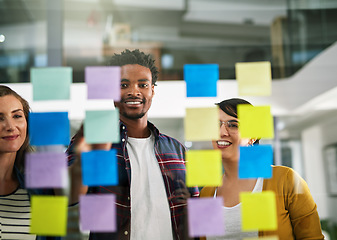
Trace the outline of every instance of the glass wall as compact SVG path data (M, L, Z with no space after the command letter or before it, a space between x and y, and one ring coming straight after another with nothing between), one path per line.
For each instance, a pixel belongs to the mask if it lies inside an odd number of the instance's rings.
M74 85L84 82L84 67L89 66L97 66L106 65L111 56L126 49L140 49L145 52L152 54L160 71L159 81L175 84L184 80L183 65L190 63L219 63L220 78L225 83L235 79L235 63L240 62L271 61L274 84L273 94L283 101L282 103L292 109L285 109L275 116L277 137L274 141L263 141L273 145L275 150L274 164L292 167L307 181L319 203L319 212L322 217L322 226L330 235L330 239L337 239L337 195L332 186L336 178L334 170L326 167L326 161L333 161L330 156L337 142L336 95L337 80L333 83L333 77L329 75L331 85L319 94L310 95L319 83L325 71L313 76L316 81L309 79L307 84L297 85L296 74L337 42L337 3L333 0L310 0L306 1L292 0L174 0L167 1L145 0L60 0L57 8L52 8L54 0L0 0L0 84L30 83L30 68L37 67L56 66L59 60L59 65L72 67ZM211 142L184 142L184 118L177 114L166 119L157 116L150 118L161 131L182 141L188 149L212 149ZM78 218L78 209L74 207L69 210L69 231L66 239L86 238L88 233L79 233ZM73 119L72 124L72 134L76 132L83 119ZM329 60L315 68L325 69L335 64ZM273 104L273 98L255 99L257 104L261 102ZM294 89L283 87L282 83L294 83ZM295 103L291 102L295 98L299 101ZM54 19L61 19L57 24ZM312 75L312 71L304 76ZM61 58L55 57L60 54Z

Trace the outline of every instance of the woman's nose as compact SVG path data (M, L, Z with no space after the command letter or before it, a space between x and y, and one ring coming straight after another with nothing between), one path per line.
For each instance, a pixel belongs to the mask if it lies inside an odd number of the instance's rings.
M221 138L223 136L228 136L229 134L225 124L221 124L220 129L220 134Z
M14 129L14 125L13 121L12 121L8 119L6 119L4 123L5 123L5 127L7 131L13 131Z

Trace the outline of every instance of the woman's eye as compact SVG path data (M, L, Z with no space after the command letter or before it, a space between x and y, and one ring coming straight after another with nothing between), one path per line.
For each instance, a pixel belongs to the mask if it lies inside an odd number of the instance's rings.
M24 116L20 115L14 115L14 118L22 118Z
M228 126L230 128L238 128L238 124L236 123L229 123Z

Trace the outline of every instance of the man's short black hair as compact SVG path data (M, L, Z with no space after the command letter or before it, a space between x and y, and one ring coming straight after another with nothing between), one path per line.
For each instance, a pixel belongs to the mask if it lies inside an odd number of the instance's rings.
M155 85L158 78L158 72L159 74L158 68L154 65L155 60L153 60L151 55L150 54L146 54L138 49L131 51L127 49L120 54L114 54L110 60L108 65L115 66L122 66L130 64L136 64L149 68L152 74L152 84Z

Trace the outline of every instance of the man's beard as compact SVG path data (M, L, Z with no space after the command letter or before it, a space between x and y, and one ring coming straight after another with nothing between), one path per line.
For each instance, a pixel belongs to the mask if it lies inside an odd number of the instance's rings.
M125 112L120 113L126 118L133 120L140 119L146 115L144 114L146 113L142 112L138 114L129 114Z
M146 112L135 113L133 114L129 114L125 111L124 111L120 113L122 116L126 118L131 120L135 120L140 119L145 116ZM135 100L139 100L141 99L139 98L131 98L133 97L125 99L123 98L122 97L121 102L126 102L126 100L134 99ZM144 98L142 99L141 100L142 104L145 105L146 103L146 99Z

